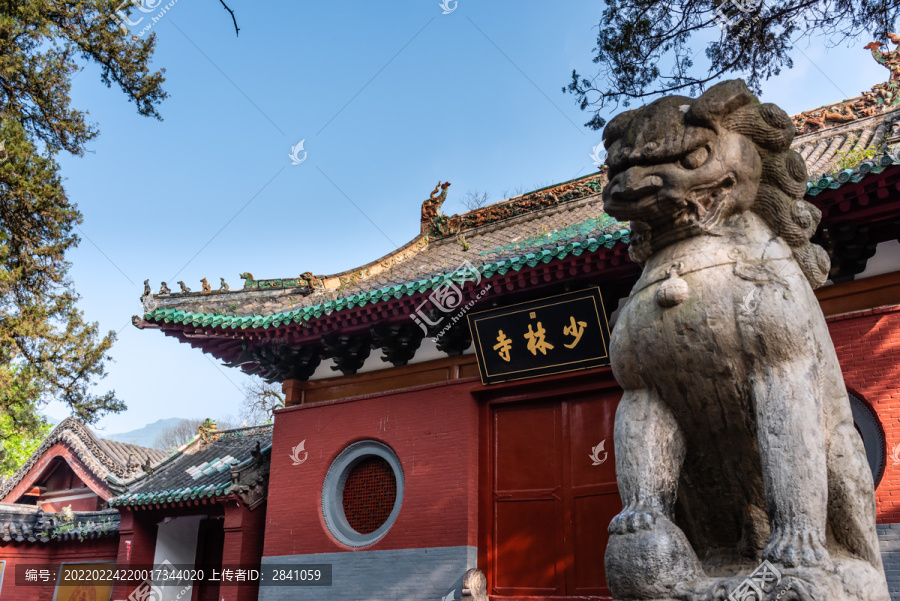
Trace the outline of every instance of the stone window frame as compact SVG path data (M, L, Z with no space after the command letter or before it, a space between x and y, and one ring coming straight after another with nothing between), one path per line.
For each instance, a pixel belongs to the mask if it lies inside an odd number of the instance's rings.
M866 453L867 463L872 471L875 489L877 489L882 480L886 470L888 452L885 433L879 415L863 396L849 389L847 393L849 398L854 424L861 433Z
M322 508L324 520L331 535L339 542L349 547L358 548L372 545L385 536L398 517L404 497L404 475L401 463L397 455L388 445L376 440L363 440L349 445L336 457L329 468L324 481L322 492ZM391 468L396 479L397 491L393 507L386 521L376 530L368 534L360 534L351 527L345 516L343 506L343 488L352 470L362 461L373 456L383 458Z

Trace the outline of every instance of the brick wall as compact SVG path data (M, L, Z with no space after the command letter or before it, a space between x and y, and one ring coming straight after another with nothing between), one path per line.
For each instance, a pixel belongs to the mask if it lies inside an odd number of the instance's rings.
M245 505L226 503L225 508L224 531L224 540L222 552L222 565L239 565L246 568L258 568L262 557L266 511L265 503L251 511ZM257 582L251 582L238 586L220 587L217 597L223 601L256 601L259 596L259 588Z
M900 601L900 461L892 460L891 455L900 457L900 306L870 310L829 318L828 323L847 387L856 396L869 403L876 412L884 430L888 455L883 478L876 489L877 529L887 580L892 601Z
M316 406L297 406L280 411L275 421L267 511L264 556L289 556L354 550L336 541L329 533L323 519L321 493L327 470L336 457L351 443L368 439L379 441L392 448L402 464L405 487L402 508L396 521L384 537L365 551L445 547L475 546L477 542L478 406L469 393L470 381L424 387L417 390L320 404ZM308 457L301 465L293 465L290 450L304 440Z
M848 389L857 396L871 405L877 413L884 429L888 456L884 476L876 491L878 522L882 524L900 523L900 462L894 462L890 457L894 449L900 445L900 305L829 318L828 323Z

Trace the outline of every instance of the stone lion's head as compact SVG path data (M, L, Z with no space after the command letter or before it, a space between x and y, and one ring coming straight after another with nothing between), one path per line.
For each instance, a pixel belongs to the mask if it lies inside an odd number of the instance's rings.
M632 220L632 259L642 264L657 251L679 240L696 235L723 235L731 217L749 210L757 213L776 235L784 238L813 287L821 285L827 277L830 262L823 249L810 243L822 213L802 199L806 189L807 172L803 158L789 148L795 132L789 115L773 104L761 104L740 79L716 84L697 99L678 96L665 97L639 109L620 114L610 121L604 132L610 181L603 191L605 211L617 218Z

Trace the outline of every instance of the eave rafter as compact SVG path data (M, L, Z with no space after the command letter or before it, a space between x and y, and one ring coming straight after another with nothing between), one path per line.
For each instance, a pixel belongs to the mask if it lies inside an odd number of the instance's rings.
M867 260L873 256L879 243L897 239L900 232L900 165L893 164L859 181L824 190L819 194L806 198L822 211L822 221L813 241L823 246L830 256L832 265L828 278L837 283L850 280L866 269Z

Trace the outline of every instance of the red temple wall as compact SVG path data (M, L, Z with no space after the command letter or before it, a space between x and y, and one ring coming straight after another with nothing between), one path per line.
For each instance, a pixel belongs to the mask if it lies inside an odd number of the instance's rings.
M829 318L828 323L848 390L869 404L877 413L885 433L887 457L884 475L876 490L876 503L879 523L900 523L900 461L891 460L892 451L900 445L900 305Z
M27 586L15 586L15 566L19 564L58 570L61 563L115 562L118 545L118 537L111 536L95 540L42 543L0 543L0 560L6 561L0 593L0 601L52 601L55 589L55 585Z
M274 556L345 551L350 549L331 537L323 518L321 492L327 471L336 457L350 444L362 440L377 440L391 447L401 462L405 486L401 512L385 537L365 550L378 550L477 545L478 430L478 406L469 393L472 386L481 386L471 380L423 387L416 390L306 406L302 405L279 411L275 420L268 501L264 556ZM304 440L309 459L295 466L290 457L292 448Z

